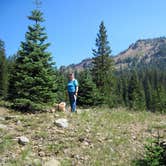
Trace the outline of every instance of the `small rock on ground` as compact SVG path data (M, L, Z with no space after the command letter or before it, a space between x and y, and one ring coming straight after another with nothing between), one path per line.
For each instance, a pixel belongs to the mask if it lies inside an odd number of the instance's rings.
M68 126L68 120L63 118L56 120L55 123L58 127L67 128Z
M7 126L6 125L0 124L0 129L7 129Z
M59 161L55 159L52 159L48 161L43 165L46 166L60 166L60 162Z
M4 117L0 117L0 120L3 121L6 119Z
M25 145L29 143L29 139L27 137L23 136L22 136L18 138L18 143L22 145Z

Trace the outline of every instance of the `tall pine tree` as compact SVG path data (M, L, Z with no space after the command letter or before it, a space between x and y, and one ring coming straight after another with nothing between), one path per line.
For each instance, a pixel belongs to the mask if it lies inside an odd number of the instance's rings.
M146 105L147 110L152 110L152 90L149 80L148 76L148 72L146 72L144 78L143 82L144 90L145 97Z
M7 97L8 85L8 72L7 61L5 53L5 48L4 43L1 39L0 42L0 98L5 99Z
M21 43L20 49L16 58L13 72L11 73L10 90L10 97L14 102L15 107L24 111L31 110L38 110L43 108L43 106L53 103L56 99L57 82L57 78L53 67L54 63L52 61L51 54L47 50L49 43L45 43L47 36L45 32L45 28L40 25L44 21L43 17L43 13L39 10L35 9L28 18L35 23L32 25L28 26L28 31L25 36L25 41Z
M128 81L126 77L127 77L125 74L123 78L122 76L122 93L124 105L127 106L128 104L128 99L127 86L127 81Z
M100 94L103 99L103 103L108 102L106 103L110 102L111 87L113 86L113 61L110 56L111 55L111 51L108 40L107 39L107 32L103 21L102 21L99 27L99 33L97 34L96 43L96 49L93 49L93 53L94 57L92 63L92 72L93 80L95 83L100 92Z

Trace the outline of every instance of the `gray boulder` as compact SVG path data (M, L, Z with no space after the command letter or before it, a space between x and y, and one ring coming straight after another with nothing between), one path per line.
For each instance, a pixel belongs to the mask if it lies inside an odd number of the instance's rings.
M68 120L63 118L56 120L55 123L58 127L64 128L68 128L69 124L68 125Z
M59 161L55 159L52 159L48 161L43 165L46 166L60 166L60 162Z
M25 145L29 143L29 139L27 137L23 136L22 136L18 138L18 143L22 145Z

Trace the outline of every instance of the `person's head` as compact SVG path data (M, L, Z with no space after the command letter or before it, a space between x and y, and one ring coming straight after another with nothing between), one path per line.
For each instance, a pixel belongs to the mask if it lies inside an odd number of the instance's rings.
M73 73L69 73L69 80L73 80L74 78L74 73L72 72Z

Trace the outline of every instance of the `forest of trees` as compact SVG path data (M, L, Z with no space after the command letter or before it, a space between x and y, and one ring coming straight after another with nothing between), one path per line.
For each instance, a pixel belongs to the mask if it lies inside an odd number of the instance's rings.
M20 49L13 57L7 57L5 50L5 43L0 39L0 100L2 100L10 102L13 108L23 111L34 111L43 110L54 103L66 100L65 93L66 95L67 73L58 70L52 60L52 55L47 50L50 44L46 43L47 35L45 32L45 27L40 26L44 20L42 12L39 10L33 10L28 19L35 23L29 26L28 25L28 30L25 35L25 41L20 43ZM83 107L96 106L121 107L127 107L132 110L137 110L144 111L144 110L156 112L166 112L166 72L158 67L152 66L148 67L134 68L130 70L120 70L116 71L114 68L114 63L111 57L111 49L109 45L109 41L107 39L107 32L103 21L101 22L96 40L96 48L92 50L93 60L91 68L75 74L79 82L78 105Z
M111 107L126 107L132 110L145 111L158 112L162 113L166 112L166 72L161 70L155 67L151 68L148 67L140 70L133 69L135 70L125 71L115 71L114 73L113 82L111 85L113 90L109 91L110 99L106 104ZM96 86L92 80L92 75L89 75L90 71L88 70L89 71L84 71L80 73L80 77L78 77L81 86L80 87L80 94L78 98L78 104L81 106L100 106L104 103L102 102L101 101L101 94Z

